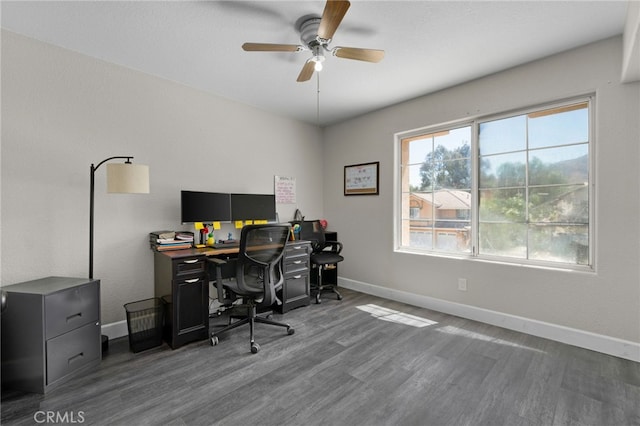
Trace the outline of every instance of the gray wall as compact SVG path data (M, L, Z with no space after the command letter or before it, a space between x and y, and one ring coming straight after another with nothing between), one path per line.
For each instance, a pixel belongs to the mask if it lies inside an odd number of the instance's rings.
M153 255L148 244L148 232L165 229L189 229L180 225L179 194L180 189L229 192L273 193L274 175L296 177L298 206L310 215L322 215L322 165L316 160L322 156L321 133L317 128L217 97L168 81L3 31L2 36L2 231L1 283L5 285L52 275L88 277L89 166L111 156L132 154L134 162L149 165L151 194L106 194L106 166L96 172L95 252L94 277L102 279L102 324L125 320L124 303L153 296ZM282 220L292 219L296 205L279 205L278 210Z
M344 244L345 261L338 271L344 280L436 299L544 322L634 342L640 342L640 282L638 265L640 257L639 204L639 151L640 83L621 84L622 43L619 37L564 53L378 111L327 129L325 133L325 214ZM596 246L597 268L595 273L580 273L394 252L394 133L472 116L501 112L596 91L595 145L596 161ZM380 196L343 197L343 165L380 160ZM457 291L458 277L468 278L468 292Z

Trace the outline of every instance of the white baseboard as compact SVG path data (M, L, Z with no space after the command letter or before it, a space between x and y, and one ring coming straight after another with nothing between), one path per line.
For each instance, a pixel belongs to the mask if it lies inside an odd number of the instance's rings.
M368 294L465 318L536 336L630 360L640 363L640 343L633 342L563 326L466 305L392 289L344 278L339 277L338 282L340 286Z
M128 335L128 329L126 320L108 324L103 324L101 328L101 333L109 337L109 339L113 339L126 336Z

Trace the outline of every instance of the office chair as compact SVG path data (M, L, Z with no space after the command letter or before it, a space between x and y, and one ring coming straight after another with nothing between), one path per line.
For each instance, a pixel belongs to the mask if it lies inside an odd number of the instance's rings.
M257 316L257 307L268 307L281 302L276 296L276 292L281 289L284 282L284 276L282 268L282 258L290 230L289 225L267 224L265 225L247 225L242 228L238 256L235 267L235 276L229 279L223 279L223 269L227 262L221 259L211 258L207 260L215 265L216 273L216 284L219 302L224 306L232 307L229 325L218 331L211 333L210 342L212 346L219 343L218 335L245 324L249 324L250 330L250 347L253 354L257 353L260 349L254 338L254 326L256 322L278 326L286 328L288 335L294 334L294 330L289 324L277 322L270 319ZM238 298L243 298L243 303L239 305L232 303ZM231 320L238 317L242 318L234 322Z
M341 300L342 296L337 290L337 284L325 284L322 277L324 272L330 265L334 265L344 260L340 253L343 247L341 242L335 241L325 241L324 229L319 220L301 222L300 239L311 241L313 251L310 257L311 265L318 269L317 282L311 289L316 291L315 299L317 304L321 303L321 292L326 289L330 290L337 295L337 299Z

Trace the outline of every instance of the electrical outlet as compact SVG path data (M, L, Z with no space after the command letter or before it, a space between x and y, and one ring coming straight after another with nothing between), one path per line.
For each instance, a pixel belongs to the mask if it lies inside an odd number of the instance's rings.
M458 290L463 291L467 291L467 279L463 278L459 278L458 281Z

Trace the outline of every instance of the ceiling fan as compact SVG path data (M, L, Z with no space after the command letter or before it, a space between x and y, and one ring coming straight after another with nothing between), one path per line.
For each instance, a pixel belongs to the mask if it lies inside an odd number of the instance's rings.
M291 52L310 51L313 56L306 61L297 79L298 82L308 81L313 75L314 71L322 70L322 64L325 59L324 53L329 52L336 57L376 63L383 59L385 51L381 50L338 46L333 48L329 47L334 34L350 6L350 2L345 0L328 0L326 4L321 18L313 17L303 19L298 28L302 45L262 43L243 43L242 48L246 51L277 52Z

